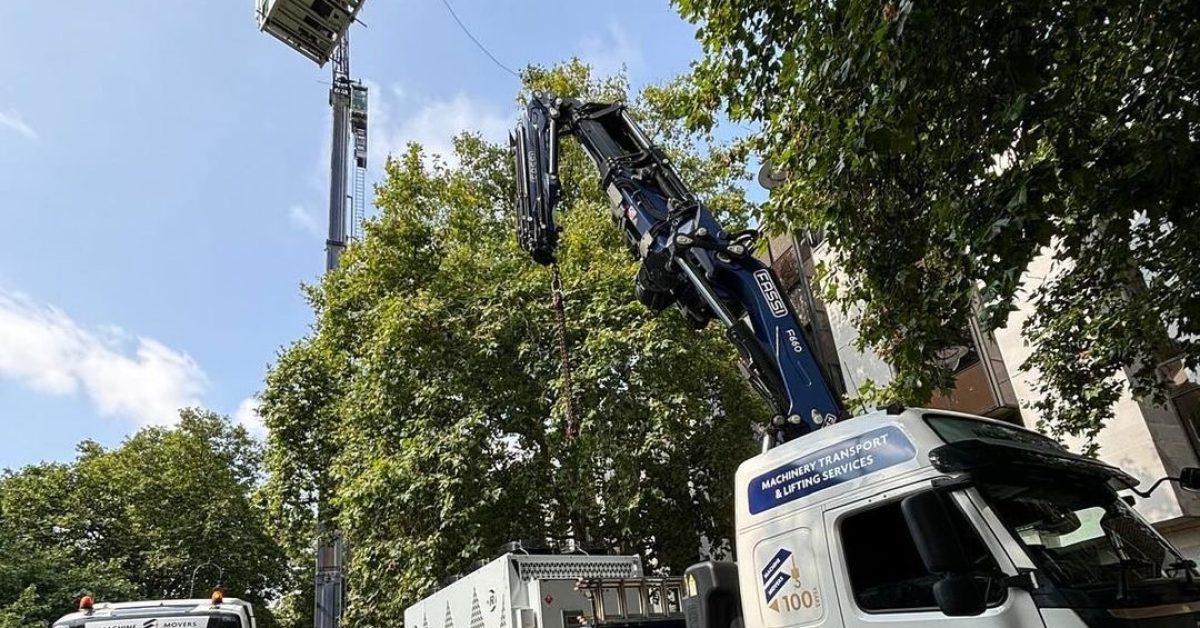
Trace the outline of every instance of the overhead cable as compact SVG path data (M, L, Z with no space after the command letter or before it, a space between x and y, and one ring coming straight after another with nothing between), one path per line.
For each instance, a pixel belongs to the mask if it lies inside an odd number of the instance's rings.
M520 79L520 75L497 59L471 32L458 16L448 0L442 0L442 2L452 17L461 29L482 52L493 62L500 68L517 78Z

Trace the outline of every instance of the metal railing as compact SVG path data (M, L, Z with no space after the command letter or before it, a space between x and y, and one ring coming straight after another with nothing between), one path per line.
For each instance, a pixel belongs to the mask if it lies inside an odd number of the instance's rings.
M584 625L594 625L635 620L639 621L682 618L683 581L681 577L641 577L637 578L582 578L577 580L575 588L591 601L592 615L584 618Z

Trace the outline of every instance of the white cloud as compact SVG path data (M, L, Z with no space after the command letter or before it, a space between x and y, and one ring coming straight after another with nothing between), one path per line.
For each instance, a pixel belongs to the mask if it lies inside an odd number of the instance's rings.
M308 209L301 205L293 205L288 208L288 218L293 227L297 228L315 237L320 237L321 233L321 227L316 218Z
M615 21L610 21L605 32L586 37L579 46L581 60L592 66L594 76L603 77L616 74L623 66L631 73L640 68L645 62L640 46L629 38L619 23Z
M233 422L246 428L250 435L260 440L265 439L267 433L267 429L258 411L259 407L259 401L252 397L243 400L238 406L233 415Z
M142 425L175 423L180 407L197 405L208 381L204 372L191 357L150 338L130 336L119 328L107 327L91 330L83 327L58 308L36 303L25 295L0 290L0 377L16 381L37 392L60 396L84 394L101 416L116 416L130 418Z
M504 142L514 121L512 117L484 103L474 101L462 92L447 100L429 100L417 103L396 84L386 91L378 85L368 84L370 98L369 109L370 162L374 168L380 168L388 155L402 153L410 141L422 144L426 154L439 156L449 163L454 163L452 138L465 131L479 132L485 139L496 142Z
M0 127L5 127L13 130L31 140L36 140L40 137L37 132L21 118L20 114L13 109L8 111L0 111Z

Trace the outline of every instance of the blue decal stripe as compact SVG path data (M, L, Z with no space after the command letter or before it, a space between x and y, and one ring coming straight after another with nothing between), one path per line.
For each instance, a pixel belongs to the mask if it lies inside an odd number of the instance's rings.
M868 432L856 437L844 440L778 467L751 480L747 490L750 514L757 514L848 481L868 475L914 459L916 454L915 447L899 428L889 425Z
M789 580L789 575L780 572L766 587L764 593L768 604L782 588L785 583Z
M771 575L777 571L783 564L786 559L791 556L791 551L781 547L762 570L761 574L764 584L768 581Z

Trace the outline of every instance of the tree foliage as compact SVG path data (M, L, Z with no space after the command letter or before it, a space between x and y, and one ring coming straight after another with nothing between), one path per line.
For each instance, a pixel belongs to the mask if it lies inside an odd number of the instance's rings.
M223 417L197 410L184 410L176 428L145 427L112 450L90 441L81 442L74 462L35 465L0 475L0 626L43 625L74 609L81 594L89 593L101 601L113 601L204 596L219 577L230 593L259 604L266 621L271 617L260 604L273 597L283 581L285 564L281 550L266 532L263 507L253 498L261 466L259 447L241 427L231 426ZM196 589L190 589L194 570Z
M1013 306L1022 276L1034 257L1049 249L1055 268L1031 297L1037 308L1023 332L1035 352L1024 367L1036 369L1043 398L1037 409L1060 432L1093 436L1107 417L1122 385L1111 375L1127 368L1136 395L1159 390L1153 367L1165 357L1182 354L1193 367L1200 361L1200 273L1195 272L1200 229L1195 183L1200 179L1200 5L1186 0L1082 2L1059 0L916 2L909 0L845 0L800 3L782 0L673 0L684 17L697 23L706 55L695 69L697 86L691 123L709 127L722 109L734 120L758 122L755 146L792 177L764 210L767 226L826 231L834 264L846 277L831 293L843 305L861 306L860 339L898 369L890 394L900 401L923 402L950 378L933 360L939 349L961 343L967 317L978 299L986 324L1003 326Z
M729 550L733 469L753 450L751 424L764 416L765 408L741 380L732 351L718 331L693 332L675 312L652 317L632 296L635 267L611 218L590 160L570 142L564 142L562 158L564 233L559 256L565 288L573 387L567 391L560 378L549 274L517 247L515 235L513 165L507 148L468 134L457 138L451 156L428 155L416 144L387 162L386 180L375 192L380 215L366 225L366 236L310 294L317 319L312 334L284 351L270 372L261 410L271 430L269 461L279 517L313 529L313 495L318 489L351 547L349 618L368 624L387 624L446 575L467 570L473 560L490 557L505 540L573 538L645 556L653 568L678 570L697 559L705 538L715 554ZM749 207L731 181L741 171L733 151L684 133L664 115L679 103L677 84L648 89L636 106L678 157L699 195L721 201L731 217L743 220ZM529 87L600 100L624 100L627 86L622 79L592 80L587 67L577 62L554 68L530 68L524 75ZM564 396L571 395L580 414L581 432L575 440L564 437Z

